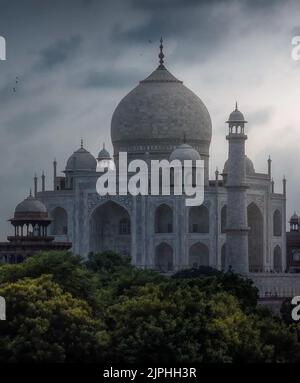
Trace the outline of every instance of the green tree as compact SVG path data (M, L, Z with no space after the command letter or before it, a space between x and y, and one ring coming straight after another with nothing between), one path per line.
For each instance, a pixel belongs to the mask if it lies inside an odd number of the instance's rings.
M32 257L28 257L23 263L15 264L5 264L0 267L0 283L13 282L23 278L29 277L34 278L39 277L44 274L49 274L53 275L53 281L57 283L72 295L92 301L95 288L95 283L93 274L87 270L87 269L82 258L72 255L72 253L65 251L48 251L37 254Z
M137 296L126 296L118 303L108 308L106 321L109 327L111 338L109 358L116 362L155 363L188 363L211 362L260 361L265 357L260 342L260 331L241 309L236 298L224 292L215 294L209 296L196 285L187 285L181 286L180 283L165 282L160 284L149 284L139 288Z
M254 285L251 279L242 277L238 274L231 272L224 273L209 267L199 267L199 268L183 270L173 275L174 279L197 281L199 288L201 288L208 292L224 291L235 296L239 301L243 309L250 313L257 308L258 294L258 290Z
M22 264L0 266L0 292L7 300L8 320L0 322L0 361L76 362L81 361L128 363L156 363L160 364L218 362L300 362L300 325L289 321L290 308L287 304L282 308L283 320L257 305L258 293L251 280L232 273L223 273L210 268L202 268L182 271L171 278L152 271L139 269L131 265L130 259L110 252L90 255L87 262L67 252L45 252L29 258Z
M108 340L108 336L101 321L93 319L91 309L85 301L72 297L71 293L63 292L61 287L53 281L51 276L45 275L38 278L25 278L12 283L5 283L0 286L0 295L5 297L7 305L7 320L2 322L0 326L0 361L5 362L83 362L100 361L103 357L103 351Z

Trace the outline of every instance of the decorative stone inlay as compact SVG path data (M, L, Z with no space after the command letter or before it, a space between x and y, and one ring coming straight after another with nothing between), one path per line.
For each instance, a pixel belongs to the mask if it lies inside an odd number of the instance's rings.
M88 213L91 213L94 209L95 207L100 205L106 202L111 201L116 203L125 207L126 207L131 213L133 204L132 201L132 197L130 196L124 196L118 195L114 196L110 195L101 196L97 193L89 193L88 196L88 204L87 202L88 209Z
M248 207L251 203L255 203L258 206L262 213L264 210L264 206L265 200L263 195L247 195L247 205Z

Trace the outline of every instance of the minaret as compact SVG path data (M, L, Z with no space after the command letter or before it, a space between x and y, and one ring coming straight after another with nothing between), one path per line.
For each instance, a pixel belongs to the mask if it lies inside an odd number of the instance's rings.
M286 179L284 175L283 177L283 181L282 179L283 185L283 195L286 196Z
M35 173L34 180L34 197L38 196L37 195L38 183L38 179L36 174Z
M56 159L54 159L53 164L53 190L56 190L56 186L57 172L57 163Z
M45 190L45 175L43 170L41 178L42 180L42 192L46 191Z
M245 160L245 142L247 138L244 132L244 128L246 122L243 115L238 109L237 104L235 110L231 113L227 122L229 126L229 132L226 137L229 146L228 157L228 171L226 187L227 189L227 220L226 231L227 235L226 268L229 268L238 273L249 273L248 250L248 233L247 216L246 183Z
M269 155L268 162L268 175L271 179L271 165L272 161L270 156Z

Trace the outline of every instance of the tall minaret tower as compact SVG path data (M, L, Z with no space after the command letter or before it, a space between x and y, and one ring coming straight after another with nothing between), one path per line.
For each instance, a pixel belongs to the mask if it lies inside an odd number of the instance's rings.
M248 237L247 210L246 191L247 187L245 177L245 142L247 138L245 134L244 129L246 122L242 113L239 111L236 102L236 108L230 115L227 122L229 126L229 132L226 138L229 144L228 159L228 172L226 184L228 201L227 204L227 220L226 231L227 235L226 256L226 267L238 273L249 273L248 250Z

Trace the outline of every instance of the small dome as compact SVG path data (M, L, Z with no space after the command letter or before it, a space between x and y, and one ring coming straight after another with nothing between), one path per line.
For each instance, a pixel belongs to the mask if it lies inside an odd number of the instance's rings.
M246 175L253 175L255 173L255 169L252 161L245 155L245 159ZM223 172L224 174L228 174L228 160L225 161Z
M99 161L104 160L110 160L111 158L110 153L105 149L105 145L103 142L103 149L99 152L97 160Z
M294 213L291 217L289 222L291 223L295 223L298 224L298 219L299 219L298 215L294 212Z
M236 102L236 107L235 109L230 115L228 119L227 123L240 122L246 122L243 114L238 110L237 104Z
M64 170L69 171L94 171L96 170L97 162L93 155L88 151L81 146L81 148L74 152L69 158L67 162L66 169Z
M170 161L176 160L180 160L181 162L185 160L193 160L191 161L201 160L200 154L191 146L185 143L184 143L175 148L171 154L169 158Z
M25 218L23 219L34 217L44 218L48 218L48 214L46 206L40 201L39 200L35 198L30 194L26 199L17 205L15 209L14 218Z

